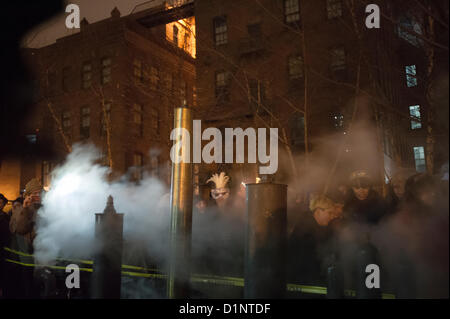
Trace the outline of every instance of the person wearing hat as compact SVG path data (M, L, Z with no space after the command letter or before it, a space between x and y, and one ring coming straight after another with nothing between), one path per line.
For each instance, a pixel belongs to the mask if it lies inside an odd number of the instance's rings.
M21 205L21 199L16 200L13 206L9 226L11 234L10 248L14 250L27 254L33 254L33 241L36 235L35 226L38 211L41 205L41 193L43 189L41 184L37 178L32 178L26 185L23 200L23 205ZM8 288L8 298L36 298L34 276L35 268L25 267L11 264L9 271L12 274L9 279ZM18 255L19 261L25 263L34 263L31 256L25 255Z
M41 205L41 193L43 189L41 184L38 179L34 178L26 184L24 195L23 207L18 207L17 209L13 209L10 224L10 228L11 232L24 236L26 239L28 244L31 245L34 239L35 235L35 231L34 227L38 210Z
M351 188L350 195L344 206L344 215L347 221L371 225L377 224L385 214L386 210L386 204L384 200L373 188L373 182L369 174L364 170L360 170L352 173L350 177L350 186Z

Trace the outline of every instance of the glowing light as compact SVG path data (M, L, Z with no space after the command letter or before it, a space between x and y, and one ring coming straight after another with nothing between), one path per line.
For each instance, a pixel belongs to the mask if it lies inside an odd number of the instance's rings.
M55 191L57 191L59 195L67 195L72 193L76 191L80 188L81 182L81 177L75 174L68 174L64 176L54 185L55 187Z

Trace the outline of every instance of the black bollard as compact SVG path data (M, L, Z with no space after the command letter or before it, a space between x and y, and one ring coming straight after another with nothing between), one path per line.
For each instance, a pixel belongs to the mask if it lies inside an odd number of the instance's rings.
M359 248L356 254L356 299L377 299L381 298L381 287L377 288L375 287L371 288L367 286L367 279L371 272L366 272L368 265L376 265L380 269L378 250L370 242L368 238L367 240L359 245ZM381 276L379 269L378 275ZM381 281L381 277L379 280Z
M335 253L334 252L330 258L330 263L327 268L327 299L341 299L345 297L344 291L343 274L340 263Z
M286 233L287 217L287 185L270 183L246 184L247 199L246 226L245 269L245 275L244 298L284 298L286 293L286 253L287 237Z
M97 247L94 257L92 279L92 292L91 297L97 299L119 299L121 290L121 271L122 259L123 237L123 214L116 213L113 203L113 198L109 195L106 207L103 213L96 214L95 227L95 235Z

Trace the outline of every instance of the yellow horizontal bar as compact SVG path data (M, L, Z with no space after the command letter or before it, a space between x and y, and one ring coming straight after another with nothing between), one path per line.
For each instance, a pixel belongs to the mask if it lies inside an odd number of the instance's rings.
M191 277L191 282L205 283L209 283L244 287L244 279L239 277L232 277L212 275L193 274ZM327 294L327 287L299 285L287 283L287 291L298 291L306 293L319 294ZM122 274L131 276L149 278L167 279L167 275L163 274L142 273L127 271L122 271ZM122 265L122 268L159 272L159 269L150 269L142 267L129 265ZM33 257L33 255L14 250L5 246L4 249L22 256ZM6 261L28 267L34 267L37 265L20 262L9 259L5 259ZM382 299L395 299L395 294L382 293ZM344 295L354 297L357 293L353 290L344 290ZM47 267L55 269L66 269L66 267L60 266L38 265L39 266ZM92 272L92 268L79 268L83 271ZM93 264L93 261L81 260L82 263ZM72 260L58 258L58 260L63 260L70 261Z

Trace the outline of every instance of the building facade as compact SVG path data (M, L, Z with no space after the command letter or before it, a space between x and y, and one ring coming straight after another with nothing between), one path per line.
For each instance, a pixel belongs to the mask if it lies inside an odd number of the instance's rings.
M46 187L50 182L50 172L56 164L60 164L76 143L93 143L102 155L98 163L112 167L113 177L128 174L131 180L140 180L145 172L168 182L170 170L169 150L171 146L170 131L173 124L173 108L185 104L193 104L195 80L195 37L186 26L187 22L196 25L193 17L155 25L150 28L144 26L137 20L147 17L164 14L168 7L165 5L120 18L120 13L115 7L110 18L91 24L85 20L81 21L81 29L79 33L59 39L54 44L38 49L26 49L24 54L34 74L36 93L34 111L24 122L23 133L36 143L50 145L54 152L53 156L46 158L35 157L22 160L20 188L32 177L39 177ZM179 28L178 39L174 39L173 31Z

